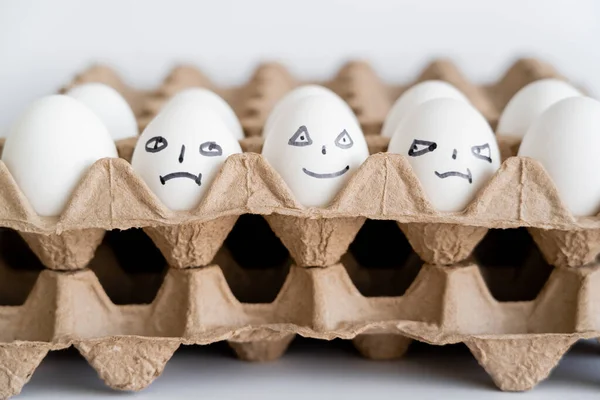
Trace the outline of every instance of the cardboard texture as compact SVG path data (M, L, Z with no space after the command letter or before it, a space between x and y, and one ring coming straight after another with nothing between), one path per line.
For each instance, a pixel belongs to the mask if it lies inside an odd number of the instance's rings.
M594 262L600 250L600 217L574 218L564 206L543 167L534 160L512 157L519 144L499 138L505 159L500 170L462 213L439 213L431 206L404 156L384 153L388 140L376 135L393 101L406 87L386 87L365 62L348 63L328 85L348 101L365 129L371 155L327 209L304 208L260 154L262 124L276 100L299 83L282 67L275 64L262 65L243 88L219 89L193 67L177 67L154 92L140 92L125 86L108 67L95 67L80 75L71 85L92 81L108 83L127 96L143 127L169 97L185 87L202 86L216 90L234 105L248 137L240 141L245 153L229 157L202 202L191 212L175 212L165 208L128 164L136 138L117 142L121 158L96 161L79 185L62 215L53 219L36 215L4 164L0 163L0 276L6 277L0 285L0 363L0 397L17 395L48 351L75 346L111 388L137 391L151 384L180 345L203 344L226 340L241 359L264 362L281 356L296 335L321 339L352 339L361 354L374 359L402 357L413 339L439 345L464 342L501 390L527 390L546 377L575 340L600 336L600 266ZM416 80L443 79L453 83L468 96L493 125L507 100L522 86L537 79L559 75L550 67L534 59L516 62L497 84L475 87L448 61L433 62ZM509 232L507 242L497 242L495 232Z

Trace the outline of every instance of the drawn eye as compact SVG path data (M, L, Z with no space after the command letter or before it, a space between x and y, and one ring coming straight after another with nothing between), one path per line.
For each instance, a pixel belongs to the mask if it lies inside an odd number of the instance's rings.
M150 153L155 153L160 151L164 149L168 146L168 142L167 141L164 137L160 136L156 136L148 140L145 145L145 150Z
M313 142L308 133L306 126L302 125L298 129L294 135L289 139L288 144L294 146L302 147L311 145Z
M485 144L477 146L473 146L471 149L472 153L475 157L488 162L491 163L492 161L491 156L491 152L490 147L488 143Z
M208 157L221 156L222 154L222 148L216 142L208 141L210 142L205 142L201 144L199 149L201 155L208 156Z
M335 145L340 148L343 149L348 149L352 147L353 145L353 141L348 132L344 129L337 137L335 140Z
M409 149L408 154L409 156L414 157L420 156L433 151L437 148L437 144L434 142L422 140L414 139Z

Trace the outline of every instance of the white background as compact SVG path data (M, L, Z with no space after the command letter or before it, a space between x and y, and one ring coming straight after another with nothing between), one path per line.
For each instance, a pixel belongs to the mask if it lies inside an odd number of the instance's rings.
M436 56L447 56L453 58L467 76L477 81L496 80L514 58L524 55L539 56L557 66L560 71L595 94L600 93L600 2L593 0L508 0L490 1L468 0L437 1L427 0L394 1L374 0L312 0L290 1L276 0L160 1L106 0L91 1L71 0L0 0L0 129L5 128L27 104L37 97L54 91L79 71L97 61L109 63L117 68L128 82L141 87L155 87L173 65L180 62L190 62L199 66L217 82L225 84L238 83L247 78L260 60L278 59L300 77L324 77L332 75L345 60L358 57L368 59L385 80L398 83L414 78L427 61Z
M596 95L600 92L600 2L592 0L538 1L516 0L487 1L467 0L440 1L324 0L280 1L275 0L213 1L53 0L0 0L0 130L4 129L27 104L39 96L53 92L94 61L114 65L129 83L146 88L156 86L174 64L188 62L198 65L217 82L230 85L245 81L260 60L280 60L300 77L321 78L333 75L342 63L352 58L368 58L385 81L403 82L414 78L428 61L437 56L451 57L468 77L479 82L496 80L514 59L521 56L538 56L554 64L561 72ZM488 377L467 352L450 356L442 349L417 354L392 363L372 363L346 351L338 351L325 345L296 347L275 364L253 365L239 362L227 355L180 350L168 365L163 377L138 397L263 398L402 398L510 398L596 398L600 390L598 349L589 345L569 354L549 380L524 396L503 394L494 389ZM86 396L114 397L80 357L52 355L44 361L23 393L23 398L82 398Z

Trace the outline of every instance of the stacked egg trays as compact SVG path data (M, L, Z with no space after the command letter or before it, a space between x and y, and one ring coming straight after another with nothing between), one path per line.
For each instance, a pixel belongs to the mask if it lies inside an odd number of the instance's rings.
M75 346L111 388L140 391L158 376L179 346L227 341L241 359L266 362L283 354L295 335L326 340L352 339L359 352L373 360L401 357L413 339L438 345L464 342L501 390L526 391L545 378L577 339L600 337L600 269L594 261L600 251L600 219L597 217L574 218L561 202L555 187L541 165L530 159L514 157L519 144L498 137L505 161L498 172L462 213L439 213L430 204L404 155L382 153L390 140L378 135L391 104L406 88L419 81L438 78L457 86L495 127L500 112L511 96L531 81L559 76L552 67L532 58L517 61L495 85L481 86L468 82L450 61L441 60L429 64L414 83L402 87L385 85L365 62L347 63L332 80L322 83L346 99L360 120L372 153L328 208L303 208L280 177L260 155L262 125L276 101L300 83L278 64L262 64L244 86L226 89L216 87L194 67L176 67L156 91L141 92L124 85L111 69L95 66L77 77L68 87L86 82L102 82L117 88L130 103L142 129L157 113L163 103L181 89L199 85L216 91L232 104L247 134L241 143L244 153L229 157L205 197L193 212L172 212L161 203L128 164L137 138L125 139L116 143L121 158L96 161L74 192L61 217L40 217L32 209L7 169L0 161L0 397L19 393L48 351Z

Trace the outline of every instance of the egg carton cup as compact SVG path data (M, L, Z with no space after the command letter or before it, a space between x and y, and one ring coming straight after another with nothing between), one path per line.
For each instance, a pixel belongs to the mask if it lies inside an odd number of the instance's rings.
M502 390L527 390L546 377L575 340L600 336L595 287L599 268L594 259L600 251L600 217L575 218L559 199L554 184L538 161L508 156L495 176L462 213L439 213L429 202L404 155L381 153L371 155L327 208L306 208L299 204L283 180L258 153L263 141L256 135L267 111L279 97L296 84L280 66L269 65L259 68L249 84L228 92L249 136L240 142L245 152L229 157L196 210L175 213L162 204L128 164L136 138L117 142L121 159L100 159L90 168L59 217L37 216L4 164L0 162L0 226L18 232L45 266L22 305L0 306L0 351L5 368L0 371L0 397L17 394L48 351L75 346L111 388L138 391L154 381L179 345L204 344L227 340L241 359L264 361L281 356L295 335L321 339L351 339L362 354L373 359L401 357L413 339L438 345L464 342ZM269 303L244 303L237 299L223 273L233 268L219 256L224 241L239 217L248 214L262 215L290 253L293 263L275 300ZM89 265L96 255L106 231L142 228L164 256L170 267L154 300L147 304L115 305ZM493 297L484 280L482 267L471 255L488 230L527 227L547 262L555 267L541 292L531 301L501 302ZM346 259L350 245L366 220L395 220L424 265L403 295L370 297L359 292L360 274L349 275L353 262ZM496 111L521 85L556 73L533 59L517 62L498 84L488 87L471 86L448 62L433 62L419 79L449 79L466 93L473 89ZM350 102L365 127L381 127L374 104L392 103L394 91L381 85L366 63L350 63L330 84ZM151 100L157 103L184 87L211 84L195 70L184 66L175 70L156 93L130 93L141 125ZM104 67L78 77L76 82L103 81L124 92L128 90ZM387 149L388 139L370 134L366 137L372 154ZM514 154L515 144L499 138L505 155ZM285 90L275 89L290 81ZM238 278L249 272L237 271Z

